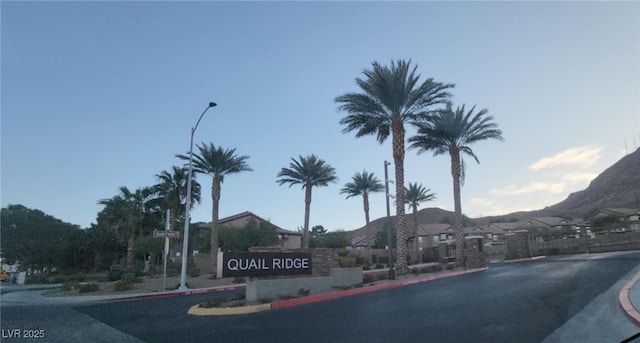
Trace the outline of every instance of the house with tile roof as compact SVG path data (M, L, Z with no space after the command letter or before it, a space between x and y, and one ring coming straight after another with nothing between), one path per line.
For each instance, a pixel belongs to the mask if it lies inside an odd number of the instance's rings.
M298 232L285 229L276 225L265 219L249 211L245 211L234 215L219 219L217 224L232 227L242 228L252 220L258 223L263 222L269 223L275 227L278 234L279 242L279 246L286 249L299 249L301 246L302 234ZM202 227L211 227L211 223L200 225Z

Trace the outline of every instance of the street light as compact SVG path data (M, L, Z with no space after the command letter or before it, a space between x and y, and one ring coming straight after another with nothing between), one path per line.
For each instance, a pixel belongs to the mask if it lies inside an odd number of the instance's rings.
M384 161L385 176L386 212L387 217L386 224L387 237L389 248L389 280L395 280L395 273L393 261L392 243L390 227L390 207L389 200L390 196L389 191L389 183L393 181L388 179L388 165L390 165L390 162Z
M185 220L183 236L183 244L181 264L181 276L179 290L187 290L186 281L187 262L188 252L189 231L190 217L191 188L192 178L192 169L193 147L193 137L200 121L209 108L215 107L217 104L214 102L210 102L199 118L195 126L191 128L189 158L189 164L187 186L187 192L185 216Z

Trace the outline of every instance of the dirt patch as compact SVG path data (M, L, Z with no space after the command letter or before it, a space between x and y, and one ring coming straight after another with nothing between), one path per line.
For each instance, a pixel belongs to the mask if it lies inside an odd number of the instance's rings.
M46 292L42 295L49 296L89 296L100 295L123 294L137 294L146 293L163 292L163 279L161 275L157 277L141 277L142 282L133 284L134 289L123 291L115 291L115 285L118 281L106 282L95 282L99 286L98 290L93 292L81 293L77 289L65 291L59 289ZM187 287L191 289L206 288L220 286L231 285L233 278L211 279L209 275L203 275L199 277L186 277ZM176 290L180 284L180 277L168 277L166 280L166 291Z

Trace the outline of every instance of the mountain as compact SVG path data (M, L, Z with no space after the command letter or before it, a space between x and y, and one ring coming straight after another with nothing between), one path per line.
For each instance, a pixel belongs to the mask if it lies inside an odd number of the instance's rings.
M503 215L478 218L472 219L475 225L485 225L492 222L510 220L525 220L535 217L565 217L579 219L597 209L604 208L640 208L640 148L634 152L627 155L611 166L590 182L589 186L585 189L571 194L564 200L558 203L539 210L529 211L521 211ZM453 212L448 211L437 208L426 208L418 211L418 220L419 224L441 223L446 218L452 216ZM369 223L374 233L384 228L385 218L379 218ZM365 236L366 228L362 227L348 232L350 236ZM407 213L406 218L408 224L412 221L412 213ZM391 216L391 221L395 221L395 216Z
M604 171L590 182L589 186L585 189L571 194L564 200L556 204L534 211L524 211L498 216L486 217L474 219L475 224L487 224L495 221L513 219L524 220L534 217L560 217L581 219L598 208L640 208L640 148L625 156Z
M544 209L557 213L563 213L577 215L586 213L593 209L602 208L640 208L640 148L635 151L625 156L594 179L585 190L579 191L571 194L563 201L557 204L550 206Z

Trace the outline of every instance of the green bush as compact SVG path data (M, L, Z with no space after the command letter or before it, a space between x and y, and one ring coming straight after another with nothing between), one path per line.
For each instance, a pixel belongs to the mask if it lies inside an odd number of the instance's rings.
M371 270L371 266L369 265L365 265L362 267L363 271Z
M123 274L124 274L124 270L120 269L111 269L107 275L107 281L116 281L120 280Z
M375 265L375 269L382 269L386 267L382 264L379 263Z
M455 269L455 265L453 264L447 264L446 266L446 270L451 270Z
M378 264L383 264L388 265L389 263L389 257L387 256L382 256L378 257Z
M81 293L94 292L98 290L99 289L99 285L96 283L88 283L80 286L79 291Z
M364 274L363 277L363 283L370 283L375 281L377 279L372 275L368 274Z
M123 273L120 280L125 282L134 283L141 283L142 281L142 279L138 277L133 273Z
M411 274L415 275L416 276L420 274L420 270L418 268L415 268L411 269Z
M234 277L234 280L233 278L232 283L244 283L246 282L245 278L241 277Z
M134 284L131 282L121 280L116 283L115 282L114 289L116 291L124 291L134 289Z
M367 260L363 257L359 256L356 256L355 265L358 266L362 266L366 264L367 264Z
M65 282L62 286L62 290L64 291L68 291L80 288L80 284L78 282L74 281L67 281L69 282Z

